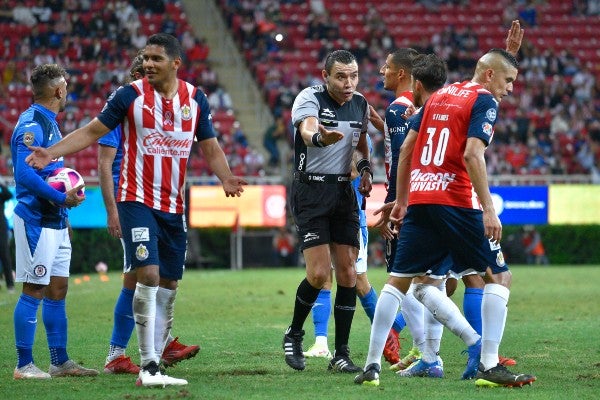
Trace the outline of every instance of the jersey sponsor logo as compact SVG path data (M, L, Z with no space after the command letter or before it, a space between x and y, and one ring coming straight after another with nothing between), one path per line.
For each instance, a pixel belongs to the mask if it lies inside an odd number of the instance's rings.
M25 132L23 135L23 143L28 146L30 146L34 141L34 134L31 132Z
M140 261L146 260L148 258L149 254L147 247L143 244L139 244L136 249L136 250L135 254L137 259Z
M167 136L157 131L155 131L145 136L142 143L145 149L148 154L155 154L165 156L172 156L187 157L192 144L192 139L178 139Z
M336 116L336 114L331 110L327 108L321 110L321 116L324 117L331 118L335 118Z
M191 109L188 105L184 105L181 109L181 116L182 120L190 120L192 117L191 113ZM212 118L212 117L209 113L209 119Z
M491 108L486 111L486 117L490 122L494 122L495 121L497 116L497 112L496 109L492 108Z
M309 181L325 182L325 176L323 175L309 175L308 177Z
M36 265L33 270L34 275L37 277L42 277L46 275L47 273L47 268L43 265Z
M427 172L423 173L420 169L411 170L410 187L410 192L421 191L445 191L456 178L456 174L452 173L433 173Z
M136 227L131 229L132 235L132 240L134 243L137 242L143 242L148 241L150 240L149 233L149 228L147 227Z
M315 233L309 232L310 233L306 233L303 238L304 243L314 240L319 239L320 236L319 235Z

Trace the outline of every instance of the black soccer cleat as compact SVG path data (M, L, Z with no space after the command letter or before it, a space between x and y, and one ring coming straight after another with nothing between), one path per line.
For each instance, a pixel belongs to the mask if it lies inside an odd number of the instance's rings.
M517 374L510 372L504 365L499 364L494 367L484 371L481 363L476 376L476 386L487 387L497 387L501 386L508 387L520 387L531 384L536 380L536 376L525 374Z
M353 373L362 372L362 368L355 365L350 358L349 353L350 353L348 345L342 345L339 350L335 350L334 356L329 363L328 370L335 372L349 373Z
M303 352L302 344L304 333L304 331L292 332L290 326L286 331L284 335L282 346L285 354L285 360L288 365L292 368L298 370L305 370L305 358Z

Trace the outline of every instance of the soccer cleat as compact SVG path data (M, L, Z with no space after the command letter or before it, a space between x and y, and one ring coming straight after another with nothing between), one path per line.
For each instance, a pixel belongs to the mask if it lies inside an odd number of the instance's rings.
M525 374L515 374L508 370L504 365L498 364L496 366L485 371L483 369L483 364L480 364L476 377L476 386L483 387L520 387L531 384L536 380L536 376Z
M390 365L390 370L395 371L400 371L405 369L420 359L422 355L420 351L417 347L413 347L406 356L397 363L391 366Z
M136 382L136 386L153 387L178 386L182 386L188 384L187 380L183 379L174 378L167 375L163 375L160 370L156 362L152 361L141 369L138 375Z
M109 374L139 374L140 370L140 367L133 363L130 358L124 355L120 355L109 362L107 362L104 368L103 372Z
M162 364L166 367L171 367L181 361L192 358L197 355L200 350L200 346L196 345L185 345L178 341L178 337L175 337L165 348L161 357Z
M19 368L15 368L13 375L13 379L50 379L51 375L39 369L36 365L32 362L28 364Z
M466 380L475 378L477 373L480 362L481 348L481 340L478 340L477 343L471 346L467 349L468 357L467 364L465 369L462 375L461 379Z
M71 376L75 377L82 376L95 376L99 374L98 370L86 368L74 362L74 361L70 359L60 365L55 365L51 364L49 370L49 374L53 377L62 377Z
M517 364L516 360L507 357L499 356L499 364L506 366L513 366Z
M330 359L332 358L332 354L326 346L321 346L316 343L310 347L308 351L302 353L305 357L309 357L324 358Z
M380 367L378 364L372 363L367 366L364 371L360 373L355 377L354 382L357 384L368 386L375 386L373 387L379 386L379 379Z
M303 330L296 332L292 332L290 326L286 331L284 335L282 346L285 354L285 360L288 365L292 368L298 370L305 370L305 358L303 352L302 343L304 334Z
M400 348L399 334L396 330L392 328L388 334L383 352L383 355L386 361L392 365L397 364L400 360L399 356L401 347Z
M336 349L336 351L328 366L328 370L335 372L350 373L362 372L362 369L354 364L350 358L349 353L350 353L349 349L347 345L341 345L339 353Z
M408 368L402 370L397 373L399 376L406 377L422 377L439 378L443 378L444 374L443 369L438 360L432 363L425 362L421 359Z

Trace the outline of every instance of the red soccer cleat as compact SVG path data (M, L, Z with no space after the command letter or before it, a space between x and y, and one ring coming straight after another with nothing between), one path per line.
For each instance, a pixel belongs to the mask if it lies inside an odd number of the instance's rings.
M384 348L383 355L386 361L392 365L397 364L400 360L399 354L400 354L401 347L399 339L399 333L392 328L389 333Z
M130 358L124 355L120 355L105 365L104 369L104 373L111 374L139 374L140 367L133 363Z
M165 367L170 367L181 361L194 357L200 351L200 346L196 345L192 345L188 346L183 344L178 341L178 337L177 337L167 345L164 350L161 358L162 362Z
M499 355L499 364L503 365L504 366L513 366L517 364L517 363L514 359L505 357Z

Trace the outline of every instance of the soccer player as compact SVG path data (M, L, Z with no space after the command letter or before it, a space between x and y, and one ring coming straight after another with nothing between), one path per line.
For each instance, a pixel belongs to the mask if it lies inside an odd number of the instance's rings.
M498 350L505 325L511 275L501 252L502 227L495 212L487 181L484 152L491 141L499 102L512 91L517 75L518 63L512 54L502 49L492 49L478 60L473 79L453 84L433 93L410 129L415 140L405 142L401 152L398 174L398 194L392 214L402 220L397 257L390 277L382 292L386 299L376 311L376 320L385 321L385 309L399 306L408 288L408 276L423 276L423 282L416 286L414 294L435 317L469 346L469 360L462 379L476 378L478 386L521 386L535 381L535 375L515 374L499 363ZM451 268L459 274L473 270L483 276L486 282L482 303L482 337L473 329L451 300L436 287L436 278L425 276L427 271L441 266L450 255L455 265ZM425 352L422 358L413 368L433 377L439 364ZM378 364L374 363L366 368L362 381L378 379ZM370 348L368 362L373 360ZM386 328L387 321L377 328Z
M335 330L335 353L328 366L329 370L350 373L362 370L351 361L348 343L356 302L356 276L355 263L358 255L359 241L358 207L350 179L350 167L355 149L359 152L360 159L356 165L361 179L359 191L367 197L372 187L372 176L366 136L368 117L368 105L366 99L356 91L358 80L358 65L354 56L346 50L336 50L327 55L322 73L325 84L306 88L296 97L292 110L292 118L295 128L295 169L291 197L292 209L306 265L306 277L299 285L296 292L292 322L284 334L283 345L286 363L293 369L305 370L305 360L302 347L304 322L329 276L333 259L337 286L334 308Z
M123 286L115 305L112 335L108 354L104 368L104 372L118 374L122 373L139 374L140 368L124 354L135 325L132 304L137 281L135 273L130 271L123 274ZM122 238L116 202L115 198L119 184L120 171L123 154L121 125L99 139L98 159L100 184L104 202L107 212L107 227L110 235L116 238ZM195 345L188 346L181 343L169 333L165 348L162 353L161 360L164 366L171 366L182 360L194 357L200 350L199 346ZM143 59L142 51L134 59L130 68L130 77L132 81L144 78Z
M179 40L169 34L159 33L149 37L143 53L145 77L121 88L107 102L102 112L87 125L76 130L50 148L35 147L26 161L33 167L42 168L55 158L78 151L90 145L106 133L122 124L124 156L117 195L117 207L125 248L125 259L128 267L135 270L137 282L133 300L133 308L142 366L135 384L146 386L186 385L187 381L162 374L158 366L172 324L178 281L182 279L186 245L186 226L184 218L184 196L186 166L193 140L197 139L210 167L221 181L226 196L240 196L246 181L232 174L223 151L219 146L213 129L209 107L205 94L191 84L177 78L177 71L182 62Z
M412 60L411 79L412 97L415 106L421 107L432 92L443 86L447 76L445 64L442 60L433 55L418 55ZM410 311L404 316L413 337L413 347L405 359L396 364L393 369L402 372L413 362L418 360L422 355L421 348L426 340L426 314L423 306L419 306L420 302L411 294L416 282L409 282L409 290L405 298L407 304L402 303L403 307L410 305ZM384 294L385 286L377 305L371 332L369 351L365 371L355 378L355 383L375 386L379 385L380 360L383 349L383 340L381 324L381 316L377 319L377 312L381 314L387 298ZM441 335L438 324L431 323L430 317L427 321L429 340L439 342ZM380 222L387 222L392 207L396 201L396 197L380 209L382 216ZM392 272L394 260L390 260L387 271ZM436 372L443 375L441 364ZM405 136L403 143L410 139ZM451 264L444 264L448 269ZM396 167L399 161L395 160ZM414 115L409 121L414 120ZM389 318L389 314L384 315Z
M14 327L17 356L17 365L13 374L14 379L45 379L61 376L95 376L99 371L86 368L74 362L67 354L67 320L65 304L71 256L71 247L67 208L78 206L85 198L76 194L82 187L74 188L64 194L46 183L45 179L53 171L64 166L62 157L56 157L42 169L36 170L30 167L24 159L31 153L30 146L47 147L59 141L62 136L55 116L64 110L67 96L66 70L55 64L43 64L34 68L30 77L34 102L19 118L11 139L11 149L16 187L17 204L14 211L14 231L16 251L16 281L23 283L22 292L14 310ZM42 302L42 317L46 332L51 362L48 374L34 364L33 347L37 323L37 312Z

